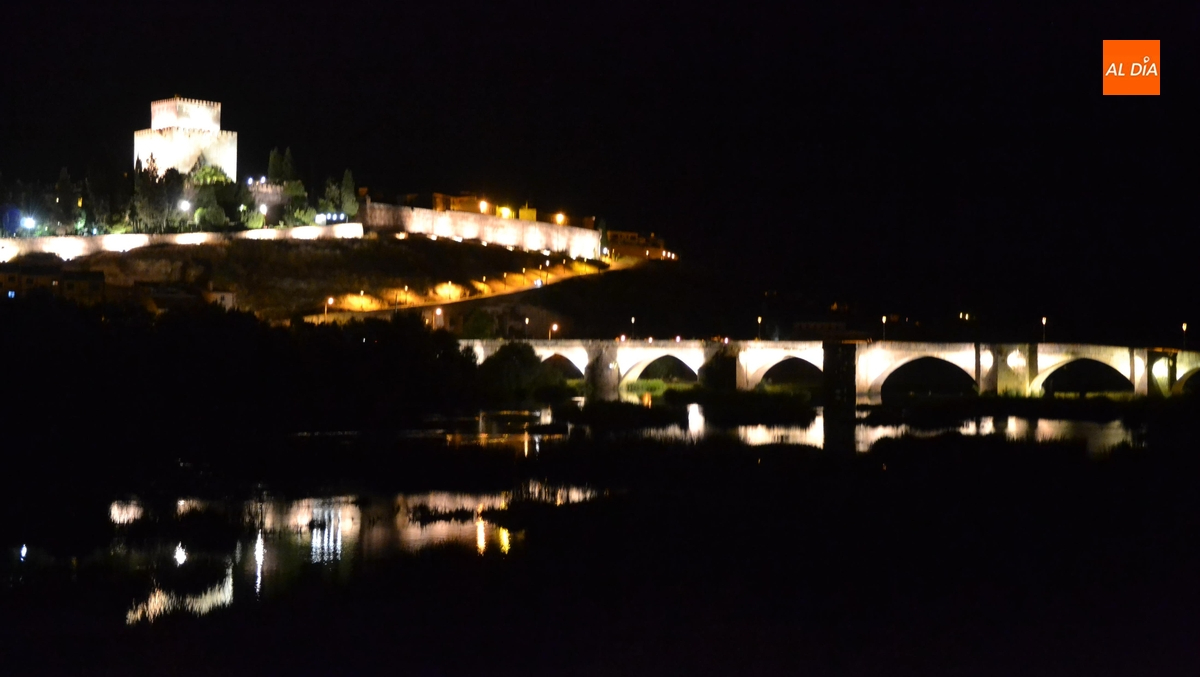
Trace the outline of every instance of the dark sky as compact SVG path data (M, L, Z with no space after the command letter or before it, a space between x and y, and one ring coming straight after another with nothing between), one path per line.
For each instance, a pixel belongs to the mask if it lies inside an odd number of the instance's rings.
M133 130L149 126L149 101L175 94L223 101L223 126L239 132L239 171L260 174L271 146L290 146L301 169L316 180L350 167L361 183L383 193L474 190L547 209L604 216L613 227L659 232L690 261L720 275L829 293L925 298L948 294L976 303L1011 303L1014 296L1105 299L1118 292L1129 298L1192 282L1197 238L1197 47L1200 43L1200 6L1194 3L1094 2L1021 9L1009 2L929 3L485 3L289 3L224 7L203 3L92 3L71 8L29 4L5 9L0 171L7 177L53 179L63 164L78 176L96 159L130 162ZM1102 97L1101 40L1162 39L1162 97Z

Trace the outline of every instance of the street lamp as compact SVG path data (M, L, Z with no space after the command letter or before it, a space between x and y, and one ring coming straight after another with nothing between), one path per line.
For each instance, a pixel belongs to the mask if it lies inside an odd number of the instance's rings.
M548 333L548 340L552 340L553 336L553 332L557 331L559 327L557 323L552 324Z
M529 326L530 319L531 318L525 317L524 321L525 327L525 338L528 338Z
M1185 321L1182 325L1183 339L1183 348L1186 349L1186 334L1188 325Z
M265 217L267 214L269 209L268 205L264 204L261 204L258 209L259 212Z
M882 329L882 340L886 340L886 332L887 316L885 315L881 317Z
M508 287L507 284L507 272L503 272L504 283L504 287L507 292Z
M761 333L762 317L758 315L757 319L758 331L758 337L757 335L758 340L761 340Z
M324 309L324 314L327 319L328 313L328 309L334 302L334 297L328 297Z
M180 200L178 204L179 211L189 211L191 207L191 203L187 200Z
M1043 316L1041 319L1042 329L1042 343L1046 342L1046 333L1047 317Z
M435 329L439 328L439 323L441 320L443 312L441 307L435 309L435 318L434 327Z

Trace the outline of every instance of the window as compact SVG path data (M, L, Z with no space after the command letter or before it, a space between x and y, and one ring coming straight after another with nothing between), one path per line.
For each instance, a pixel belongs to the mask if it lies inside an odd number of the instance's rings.
M59 282L58 280L53 280L52 282L52 286L58 286Z
M15 291L10 290L7 293L8 298L13 299L11 298L15 298Z

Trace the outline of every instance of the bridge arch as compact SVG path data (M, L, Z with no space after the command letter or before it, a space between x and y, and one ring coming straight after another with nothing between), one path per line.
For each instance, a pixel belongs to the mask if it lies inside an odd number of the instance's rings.
M1171 395L1176 396L1183 395L1189 381L1195 376L1200 373L1200 367L1195 367L1181 374L1180 374L1171 389Z
M747 375L747 388L752 389L760 385L769 372L773 369L793 360L821 372L821 366L802 356L787 354L774 361L762 365L752 373Z
M756 341L743 343L737 356L738 368L738 387L744 389L753 389L761 383L762 379L771 368L791 358L798 359L809 364L822 372L824 363L824 347L820 341Z
M665 354L654 358L644 360L632 366L621 376L620 383L623 386L633 381L638 380L648 367L663 360L668 359L674 360L690 371L698 381L699 375L699 367L694 367L675 355Z
M978 384L975 378L973 366L969 370L966 365L960 364L954 360L938 355L914 355L897 360L884 369L871 383L868 392L869 397L876 402L882 401L883 389L885 383L900 370L922 362L934 362L953 367L964 375L978 389Z
M665 341L657 344L636 342L619 343L616 352L616 364L619 376L618 384L622 386L631 381L638 379L646 367L660 358L668 356L676 358L685 365L694 373L699 374L700 369L708 359L705 348L700 342L685 342L681 343Z
M576 379L583 378L586 370L586 362L583 369L577 363L566 356L556 352L556 353L542 359L542 363L552 366L562 372L567 379Z
M1038 374L1030 383L1027 393L1032 396L1041 396L1045 391L1045 384L1053 376L1060 373L1063 368L1072 365L1094 364L1106 367L1120 376L1124 381L1129 383L1131 391L1136 387L1136 383L1130 377L1127 363L1124 370L1104 360L1085 356L1076 356L1056 363L1045 369L1040 370Z

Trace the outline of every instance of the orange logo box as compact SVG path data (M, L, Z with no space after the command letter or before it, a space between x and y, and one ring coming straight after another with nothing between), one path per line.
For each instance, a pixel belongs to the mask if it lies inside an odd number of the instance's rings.
M1103 40L1104 75L1103 80L1103 95L1152 95L1156 96L1160 94L1160 40Z

